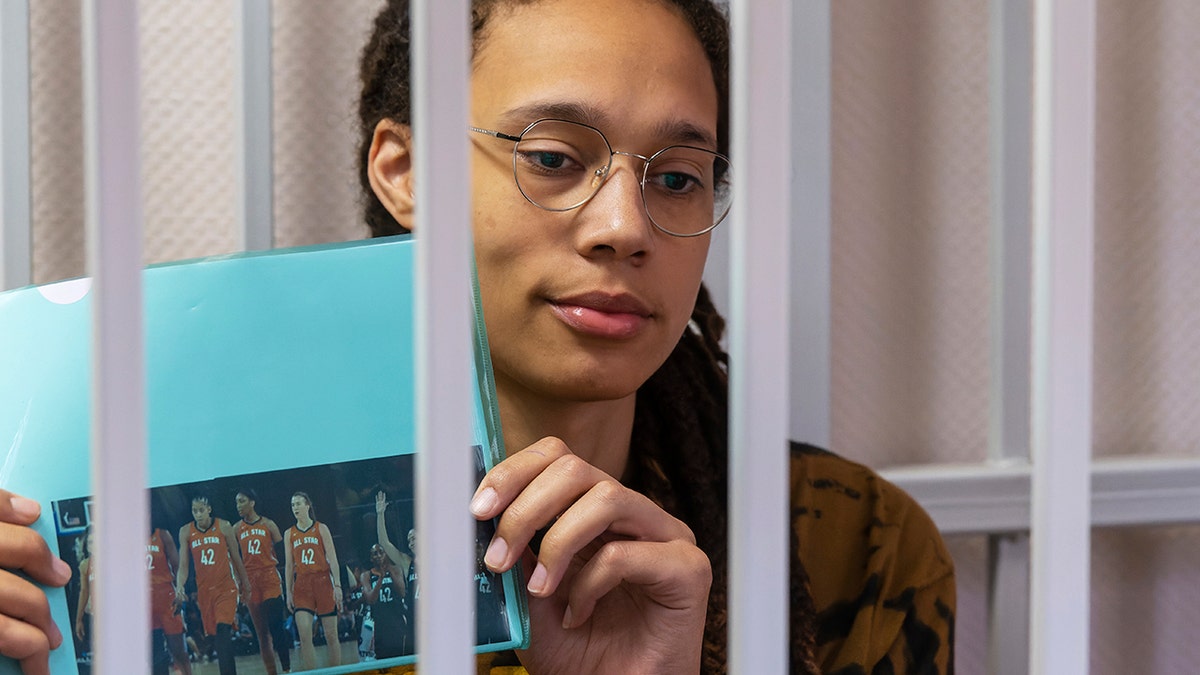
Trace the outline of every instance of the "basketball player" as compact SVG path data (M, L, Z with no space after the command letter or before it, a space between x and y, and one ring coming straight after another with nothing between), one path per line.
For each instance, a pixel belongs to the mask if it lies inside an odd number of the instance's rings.
M283 538L274 520L256 513L257 494L251 489L243 489L234 497L240 519L235 528L235 534L250 583L249 597L244 599L249 610L252 622L259 641L260 653L268 675L277 675L274 652L278 653L280 665L285 672L290 670L290 637L284 627L285 609L275 547Z
M236 668L232 646L233 627L239 596L239 588L246 592L250 588L231 524L227 520L212 517L211 500L206 496L195 496L191 502L193 521L181 527L179 539L188 549L191 555L181 555L176 583L176 594L183 597L192 562L196 568L197 601L206 634L215 636L220 675L236 675Z
M168 675L170 667L161 657L161 644L164 640L173 661L184 675L191 675L191 665L187 655L184 639L184 626L180 611L184 598L176 594L175 578L179 563L178 549L170 532L153 527L147 545L147 559L151 601L151 623L153 652L152 665L154 675Z
M315 520L310 497L305 493L296 491L291 500L292 512L296 519L296 525L288 529L285 535L285 573L288 607L293 612L300 639L300 656L305 671L315 668L315 648L313 644L313 620L319 617L327 642L327 666L340 665L340 645L336 624L343 602L339 567L332 537L327 526Z

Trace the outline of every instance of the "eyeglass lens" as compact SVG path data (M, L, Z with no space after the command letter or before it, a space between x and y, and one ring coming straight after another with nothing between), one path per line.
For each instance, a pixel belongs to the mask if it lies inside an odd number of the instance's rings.
M557 120L542 120L528 128L514 148L513 165L518 188L531 202L547 210L564 211L581 206L599 190L610 170L613 152L605 137L595 128L572 122ZM693 235L708 231L723 219L729 209L730 175L728 162L721 156L706 150L684 146L671 146L653 155L645 165L642 176L642 196L648 215L659 228L677 235Z

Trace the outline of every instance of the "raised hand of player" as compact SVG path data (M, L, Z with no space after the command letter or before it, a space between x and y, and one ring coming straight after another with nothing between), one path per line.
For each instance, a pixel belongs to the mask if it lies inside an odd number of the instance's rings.
M49 650L59 647L64 637L51 619L49 605L44 591L29 581L8 570L21 570L37 582L52 586L64 586L72 576L70 567L52 554L43 539L29 527L41 515L38 503L0 489L0 569L0 618L0 654L18 660L25 675L49 674L48 660Z
M713 579L708 558L696 545L692 530L645 497L571 453L562 441L547 437L500 463L484 477L471 503L472 514L480 520L500 516L496 534L484 558L492 571L506 571L524 557L530 595L531 645L520 657L530 672L611 673L699 672L708 594ZM535 557L528 545L537 531L548 527Z
M376 496L375 505L377 515L383 514L386 509L387 504L385 492L379 491Z

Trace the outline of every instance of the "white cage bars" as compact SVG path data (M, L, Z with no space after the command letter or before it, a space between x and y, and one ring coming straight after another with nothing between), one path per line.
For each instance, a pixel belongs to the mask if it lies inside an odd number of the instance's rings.
M945 532L1018 533L1016 538L993 536L994 618L991 670L998 672L1087 672L1087 529L1093 525L1200 521L1200 460L1090 461L1091 246L1091 181L1095 0L1041 0L1030 5L993 0L993 258L994 264L992 462L970 467L920 467L887 473L922 502ZM734 223L733 349L733 533L734 551L754 551L756 560L772 560L768 573L733 560L732 656L734 672L786 672L783 621L785 542L779 457L746 458L740 448L783 447L788 392L777 365L789 361L786 297L753 289L786 287L788 222L804 225L793 230L792 312L793 434L826 443L829 437L829 86L830 2L733 2L735 33L735 155L741 177ZM128 513L146 515L139 488L144 445L138 317L140 240L136 138L136 6L135 0L91 0L93 22L86 22L92 176L104 175L104 191L91 181L90 269L97 279L97 453L105 457L95 491L130 533ZM430 217L462 227L438 227L422 238L426 269L441 269L438 284L422 283L422 340L429 350L425 402L452 400L454 386L466 386L467 342L436 338L466 334L465 290L443 280L466 279L465 199L452 192L465 151L464 126L466 89L466 0L417 3L418 120L428 115L421 140L440 149L418 155L454 165L453 178L442 183L436 162L422 167L421 202L449 209ZM0 289L27 284L30 276L28 1L0 2L0 146L4 152L0 176ZM271 246L270 2L240 1L245 249ZM445 538L422 548L423 568L447 573L422 580L427 592L447 598L439 615L422 616L421 652L432 672L469 672L467 636L455 630L469 601L457 582L470 566L466 515L422 527ZM420 470L423 484L459 485L438 495L454 507L437 509L431 491L421 491L421 514L455 514L469 491L469 471L450 453L425 453L437 459ZM141 672L146 649L101 633L97 669L105 673ZM124 583L125 593L105 593L98 624L128 625L145 614L127 609L144 601L126 576L119 582L101 577L99 588ZM140 544L120 541L102 519L102 555L116 559ZM467 426L449 422L455 411L432 409L423 412L429 433ZM791 160L758 148L767 136L780 149L780 130L793 129ZM462 439L422 436L422 447L458 444ZM777 339L750 346L745 327ZM788 175L798 190L770 183ZM1069 234L1076 244L1063 248L1058 238ZM736 260L755 260L753 271ZM110 598L125 596L125 609Z

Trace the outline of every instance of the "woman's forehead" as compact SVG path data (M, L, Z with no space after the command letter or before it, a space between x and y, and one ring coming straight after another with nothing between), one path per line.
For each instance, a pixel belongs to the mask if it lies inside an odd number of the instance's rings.
M674 9L656 0L615 0L601 3L570 0L550 0L511 8L492 17L477 52L472 75L472 113L477 123L518 125L515 132L536 119L548 116L542 108L574 108L582 111L580 121L593 124L610 136L618 129L636 129L647 134L676 131L715 138L718 109L716 87L705 51L691 27Z

